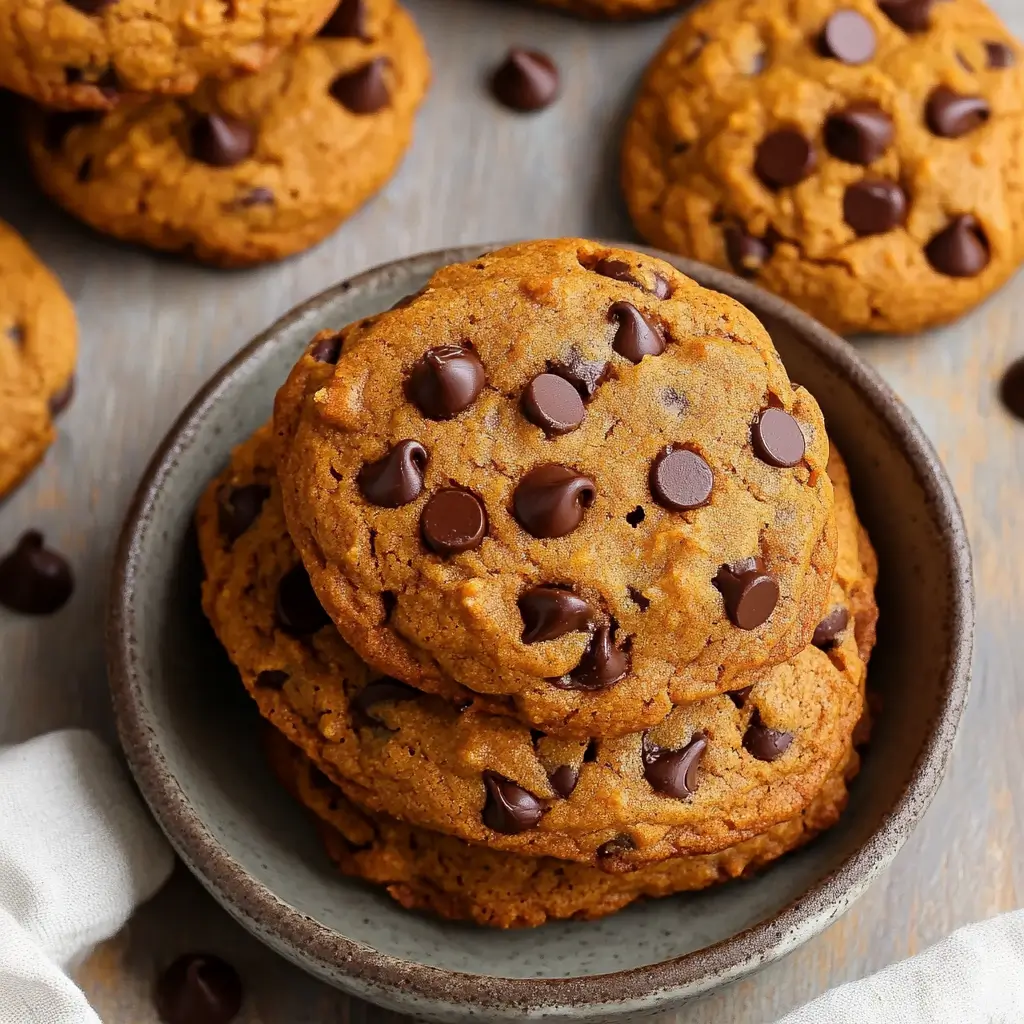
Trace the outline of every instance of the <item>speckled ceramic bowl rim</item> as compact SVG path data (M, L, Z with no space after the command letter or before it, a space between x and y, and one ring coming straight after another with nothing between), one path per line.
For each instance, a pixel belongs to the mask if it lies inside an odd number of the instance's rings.
M466 1008L599 1010L640 1000L648 1010L663 1002L698 995L783 956L839 917L890 863L931 802L945 771L968 694L973 640L973 583L969 545L958 501L937 453L907 408L851 345L792 305L731 274L629 242L615 244L661 257L709 288L727 292L783 321L861 392L909 460L934 512L946 545L941 553L949 562L951 604L947 667L938 711L905 790L870 838L834 871L776 915L722 942L666 961L609 974L560 979L524 979L468 974L395 958L353 941L295 910L258 881L220 845L197 814L167 766L147 720L151 713L143 700L135 625L136 562L147 538L154 502L172 468L195 440L210 409L225 398L246 362L276 342L279 331L314 315L324 301L374 283L380 277L407 267L425 269L471 259L500 245L468 246L422 254L379 266L343 282L298 306L245 347L213 377L182 413L151 460L130 507L116 553L108 620L107 647L112 693L121 740L134 775L161 826L203 883L258 933L268 934L296 952L296 959L389 991Z

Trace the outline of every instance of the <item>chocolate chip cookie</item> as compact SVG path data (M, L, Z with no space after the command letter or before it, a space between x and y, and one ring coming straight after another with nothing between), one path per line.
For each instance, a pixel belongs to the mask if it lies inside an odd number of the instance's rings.
M426 910L440 916L498 928L533 927L557 919L595 919L615 912L637 899L697 890L750 875L834 825L847 803L846 783L858 770L858 756L853 753L845 771L831 777L803 813L763 834L716 854L675 858L625 873L612 874L586 865L549 858L523 857L471 845L454 838L416 828L386 816L368 814L352 804L336 786L276 730L268 730L268 751L273 768L294 796L317 816L328 853L344 874L385 886L390 896L407 909Z
M677 8L685 4L688 0L535 0L543 6L556 8L574 16L588 19L621 21L648 18Z
M269 432L264 430L237 451L230 467L206 492L198 511L198 531L206 572L203 607L261 711L359 805L410 823L498 849L599 864L606 870L626 869L681 853L717 852L800 813L847 757L854 728L862 712L865 660L873 634L873 556L850 507L839 543L851 575L827 613L827 634L788 663L747 676L736 691L678 707L656 728L612 739L558 739L470 701L446 700L369 671L330 625L288 536L271 462ZM848 489L836 496L840 507L852 506Z
M72 396L77 340L77 330L74 309L58 281L13 229L0 221L0 497L9 491L39 462L55 437L53 420L67 406Z
M0 0L0 84L48 106L66 109L112 109L123 96L135 93L184 94L194 91L202 78L260 70L284 49L315 34L331 13L338 0L235 0L230 4L198 4L190 0L21 0ZM343 6L358 5L366 0L343 0Z
M1000 286L1024 257L1024 160L1024 54L995 15L979 0L712 0L694 10L672 33L649 69L622 143L624 189L635 225L650 242L753 278L841 332L912 332L956 318Z
M388 313L312 343L278 396L279 467L290 529L324 606L359 655L384 673L430 691L453 679L474 691L513 698L519 717L546 732L582 737L622 735L662 721L673 705L730 689L734 678L793 657L807 645L827 599L835 558L834 500L826 469L828 445L819 408L807 391L791 384L767 333L751 313L729 298L707 291L660 260L575 239L525 243L437 272L423 293Z
M102 232L159 249L180 252L217 265L238 266L278 259L302 250L322 239L389 180L410 142L415 114L427 87L430 67L421 37L408 14L387 0L367 0L364 20L350 26L329 24L317 39L286 54L260 75L226 82L206 82L188 99L156 99L140 106L121 106L104 116L36 113L29 121L29 149L35 173L45 190L69 211Z

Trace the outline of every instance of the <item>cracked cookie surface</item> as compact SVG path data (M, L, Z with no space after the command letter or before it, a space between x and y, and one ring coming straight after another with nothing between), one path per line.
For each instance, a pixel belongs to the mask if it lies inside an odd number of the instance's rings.
M387 182L411 141L414 118L429 81L429 61L418 31L410 16L390 0L369 0L358 29L364 36L325 34L284 55L259 75L224 82L208 81L187 99L157 99L138 106L122 106L104 116L34 113L28 123L29 151L36 178L57 202L101 232L158 249L179 252L219 265L236 266L283 258L319 242Z
M623 186L633 221L650 243L749 276L841 332L911 332L955 319L1003 284L1024 256L1024 54L997 18L980 0L888 3L863 0L712 0L691 12L670 36L649 68L623 141Z
M661 722L674 705L730 689L733 678L791 658L806 646L825 606L835 561L835 528L823 420L813 397L791 384L767 333L750 312L725 296L708 291L659 260L579 239L520 244L437 272L425 290L400 307L312 343L277 396L278 467L289 526L323 605L360 656L383 672L424 689L446 692L452 680L477 692L513 700L517 716L545 732L585 737L618 735Z
M790 662L745 678L737 691L679 707L652 730L604 740L560 740L477 704L468 692L453 701L427 694L373 673L346 645L317 602L288 534L273 469L270 432L265 428L235 452L231 466L207 489L196 516L205 570L204 610L261 711L358 805L428 829L501 850L592 863L612 872L677 855L722 850L800 813L846 758L862 708L865 664L874 637L874 555L856 519L846 482L836 494L844 530L839 540L841 571L826 634Z

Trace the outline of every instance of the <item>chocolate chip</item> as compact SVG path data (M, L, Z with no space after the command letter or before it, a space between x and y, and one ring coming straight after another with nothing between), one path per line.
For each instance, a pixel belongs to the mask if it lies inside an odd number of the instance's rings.
M235 969L222 959L211 954L194 953L178 957L158 978L154 991L154 1005L163 1024L226 1024L235 1018L241 1007L243 999L242 983Z
M656 326L633 305L623 300L613 303L609 311L609 319L618 319L618 326L613 343L613 349L618 353L634 363L639 363L647 355L657 356L664 352L666 345L665 337L660 327Z
M1015 52L1009 45L996 41L989 41L984 44L986 53L987 65L988 69L1002 69L1013 67L1016 62Z
M332 97L354 114L363 115L376 113L388 104L390 99L385 73L388 62L385 57L377 57L354 71L337 76L330 85L329 91Z
M277 621L284 630L296 636L312 635L331 621L316 595L305 567L300 562L286 573L281 579L278 585L275 608Z
M907 212L907 200L903 189L896 183L880 179L866 179L849 185L844 196L844 220L861 237L886 233L905 223Z
M492 76L491 85L492 93L499 102L510 109L521 112L533 112L547 107L557 98L559 91L559 71L553 61L545 53L517 48L512 48Z
M444 557L478 548L487 532L488 526L486 512L480 499L471 492L456 488L447 488L439 491L432 496L423 509L420 522L423 540L431 550Z
M892 118L874 102L866 101L852 104L843 110L830 116L826 121L824 133L826 148L836 158L852 164L868 165L883 155L892 142L895 133Z
M289 678L289 674L282 670L264 670L257 675L255 682L256 688L274 691L280 691L287 682Z
M935 135L945 138L959 138L969 133L988 120L991 114L991 109L987 101L983 97L962 95L945 85L939 85L931 93L926 104L925 113L928 126Z
M555 769L548 777L552 788L559 797L566 799L570 797L577 785L579 777L579 770L569 765L562 765Z
M959 215L952 220L949 225L931 239L925 249L926 258L936 271L949 277L960 278L972 277L981 273L989 263L990 253L988 241L982 227L973 215Z
M245 209L259 206L275 204L275 197L273 191L267 187L257 186L248 190L235 201L236 207Z
M651 293L661 300L669 297L671 293L670 285L664 277L657 273L653 274L653 287L648 287L636 276L632 267L625 261L613 258L606 257L599 260L590 268L593 272L612 279L635 286Z
M337 364L342 348L342 340L339 334L331 334L314 341L309 351L309 356L319 363Z
M874 29L869 21L857 11L845 9L836 12L829 17L819 37L819 48L823 55L833 58L850 65L857 65L865 63L874 55L876 47L876 38Z
M191 157L213 167L225 168L237 165L253 154L257 135L251 126L240 120L225 115L207 114L196 118L190 129L190 143Z
M1024 358L1018 358L1006 369L1000 384L1000 398L1009 412L1018 418L1024 420Z
M753 277L771 257L773 251L767 242L748 233L744 228L734 225L728 225L724 231L726 252L731 265L737 274L746 277Z
M482 391L486 379L483 364L471 349L456 345L445 345L430 349L413 366L407 382L407 392L410 399L426 417L435 420L449 420L470 406Z
M250 528L259 515L265 502L270 494L270 488L264 484L253 483L228 490L221 495L218 508L219 531L229 544L233 544L238 538Z
M591 691L597 691L609 688L619 682L628 674L630 666L629 652L615 646L611 625L602 625L596 631L587 650L579 663L568 675L549 680L552 684L561 689Z
M74 376L72 375L61 389L51 395L48 401L48 407L52 417L57 417L70 405L75 393L76 381Z
M650 607L651 601L639 590L631 586L627 586L627 591L631 600L637 605L641 612L645 612Z
M380 722L372 710L375 705L387 702L404 702L420 698L421 692L393 678L384 677L370 682L363 687L351 701L351 707L354 713L365 720Z
M494 831L505 834L517 834L532 828L539 823L543 810L543 804L536 796L509 779L491 770L483 772L483 779L486 789L486 800L482 815L483 824Z
M833 646L838 635L847 627L849 619L848 610L843 606L836 606L830 610L828 614L821 621L815 629L812 638L812 645L823 650L827 650Z
M929 28L930 18L930 11L934 0L878 0L878 5L882 12L896 25L908 33L924 32Z
M563 435L577 429L582 422L585 414L583 401L573 384L561 376L551 373L543 373L535 376L523 393L522 400L523 413L529 421L542 429L549 436Z
M783 755L792 743L793 737L791 733L779 731L769 728L762 723L759 711L755 710L748 727L743 738L743 746L754 758L766 762L773 762Z
M765 573L763 561L756 556L728 565L722 565L712 582L722 595L726 611L732 623L740 629L753 630L766 622L775 609L780 596L779 585L773 577Z
M707 504L710 498L714 480L711 468L699 454L689 449L668 445L653 460L649 474L649 485L654 499L665 508L676 511L692 510Z
M554 586L543 585L530 588L519 598L518 605L524 624L522 641L525 645L556 639L570 632L589 629L594 619L594 610L586 601L568 590Z
M745 705L754 686L752 685L733 691L729 691L727 694L737 708L742 709Z
M429 458L426 448L419 441L407 439L398 442L379 460L364 465L359 471L358 482L360 490L366 499L375 505L387 508L398 508L415 500L423 490L424 482L423 477Z
M812 143L796 128L779 129L765 137L758 146L755 162L755 171L763 183L770 189L774 190L798 184L812 173L816 165L816 156Z
M630 835L619 835L603 844L598 848L597 853L599 857L606 858L616 856L636 850L636 844Z
M44 545L44 537L39 531L31 530L24 533L13 550L0 560L0 604L14 611L29 615L47 615L58 611L71 597L74 587L74 578L69 564L60 554Z
M562 377L575 387L585 402L593 398L597 390L607 379L611 370L611 364L606 361L587 361L575 348L570 350L563 361L551 363L549 367L550 372Z
M525 474L517 486L513 496L513 507L515 518L526 531L535 537L548 539L565 536L577 528L583 520L585 510L591 506L596 496L596 486L593 480L568 467L550 462L537 467Z
M751 434L754 450L757 457L767 464L777 468L792 468L800 463L805 453L805 440L799 424L790 414L781 409L769 407L760 412L752 425Z
M115 2L115 0L67 0L68 4L74 8L88 15L94 15L99 13L105 8Z
M353 38L360 39L365 41L369 39L366 28L366 9L364 0L342 0L318 34L322 37L331 38Z
M645 778L654 790L672 798L685 799L693 795L697 788L697 769L708 745L707 737L703 733L697 732L685 746L678 750L664 749L654 744L645 731L642 741L642 759Z

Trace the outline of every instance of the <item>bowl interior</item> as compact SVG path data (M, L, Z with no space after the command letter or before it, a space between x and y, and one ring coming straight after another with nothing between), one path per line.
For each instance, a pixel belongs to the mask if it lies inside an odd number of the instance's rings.
M848 461L860 512L880 553L882 620L869 682L885 701L871 746L842 823L805 851L785 859L756 880L636 906L602 922L553 924L534 931L502 933L445 923L402 910L380 891L338 877L321 850L306 816L279 787L262 761L258 717L199 609L200 568L191 527L192 511L206 483L225 464L229 451L268 418L275 391L314 332L378 312L419 288L438 265L484 252L485 248L418 257L371 272L309 304L256 342L197 400L154 465L136 508L138 522L129 535L120 627L126 638L110 638L128 650L127 682L114 684L123 727L126 703L146 728L148 750L177 787L179 806L192 811L229 859L296 912L389 958L478 975L506 978L582 978L659 964L730 939L803 898L804 916L784 915L780 934L763 933L740 957L748 967L782 953L842 911L897 849L939 781L965 691L970 642L970 584L966 550L955 504L927 446L915 449L915 425L855 355L814 342L811 322L737 280L678 260L678 266L710 286L733 291L768 324L792 377L812 390L824 410L830 433ZM207 862L177 830L165 796L156 796L143 768L142 787L179 850L218 897L232 903ZM345 984L350 969L296 949L262 925L272 944L330 980ZM129 756L139 770L137 741L126 735Z

